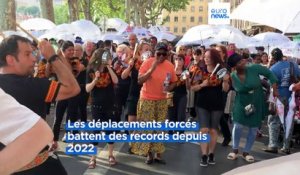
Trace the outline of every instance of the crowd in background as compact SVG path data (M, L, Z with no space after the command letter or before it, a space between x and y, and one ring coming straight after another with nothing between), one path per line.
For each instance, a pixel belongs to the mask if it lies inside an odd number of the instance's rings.
M61 124L66 112L66 119L74 122L78 120L87 121L89 117L87 108L91 110L91 119L106 121L162 121L168 120L173 121L199 121L201 128L201 133L207 133L211 136L209 143L200 143L202 157L199 165L206 166L215 164L215 151L219 130L220 130L224 138L221 146L228 146L232 140L232 151L228 154L227 159L234 160L238 158L240 140L244 127L248 129L245 146L242 152L242 157L248 162L254 162L254 158L250 153L256 137L261 135L260 129L266 117L269 130L269 144L265 151L277 154L278 149L282 146L282 151L288 154L291 153L291 145L293 138L293 130L290 131L289 137L284 137L283 146L279 140L283 128L278 115L270 113L267 101L269 95L279 99L286 106L284 115L288 115L289 101L292 94L289 88L292 83L296 84L292 90L298 90L297 81L291 82L292 76L296 78L300 76L298 65L288 60L282 53L280 49L275 49L268 55L262 47L257 48L257 53L251 53L246 49L237 49L233 42L227 45L195 46L176 46L171 42L164 40L158 42L154 36L149 39L138 39L135 34L130 34L127 41L118 45L110 41L100 41L96 43L87 40L84 45L78 36L75 42L49 40L57 46L57 55L65 60L64 64L72 71L80 87L80 93L76 96L58 101L54 104L48 103L46 111L49 115L51 106L55 106L54 116L48 116L55 118L53 126L54 139L50 151L57 151ZM145 163L150 164L154 162L165 164L161 154L165 151L163 143L130 143L129 153L147 156ZM38 59L33 77L57 80L57 76L54 69L40 53L36 43L32 43L33 55ZM114 166L117 162L113 154L114 143L108 143L109 152L108 163ZM96 157L92 156L88 168L96 168ZM218 72L226 68L226 73L221 77ZM125 131L138 133L142 132L152 133L156 131ZM184 131L169 131L170 135L176 132L184 133Z

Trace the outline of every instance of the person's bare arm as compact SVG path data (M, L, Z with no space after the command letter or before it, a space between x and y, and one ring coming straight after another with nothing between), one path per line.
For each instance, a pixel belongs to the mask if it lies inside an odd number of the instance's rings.
M86 92L88 93L92 91L92 90L95 86L100 77L100 72L98 71L95 72L95 77L92 82L91 82L87 84L86 85Z
M140 85L147 81L151 76L157 65L159 64L157 60L155 61L154 61L151 67L147 72L143 74L139 74L138 79L138 84L140 84Z
M58 80L61 84L56 100L61 100L66 99L72 97L76 95L80 92L80 88L73 74L70 69L65 62L66 62L66 60L62 60L58 57L56 60L51 62L52 67L58 78ZM54 54L55 56L55 52L53 48L49 42L45 41L41 41L39 45L41 52L46 59L49 60Z
M47 123L43 119L39 119L37 123L30 129L18 137L12 142L5 147L0 153L0 175L7 175L15 172L26 165L31 162L46 145L52 141L53 135L52 131ZM23 150L26 146L26 151Z

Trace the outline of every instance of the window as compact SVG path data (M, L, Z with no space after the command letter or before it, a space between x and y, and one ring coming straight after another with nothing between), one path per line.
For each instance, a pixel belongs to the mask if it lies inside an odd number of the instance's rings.
M194 12L195 11L195 7L193 6L191 6L191 12Z
M199 6L199 12L203 12L203 6Z
M182 18L182 22L186 22L186 16L183 16Z
M176 15L174 18L174 22L178 22L178 17Z
M176 27L174 27L174 33L177 33L178 32L178 28Z
M170 22L170 16L167 16L165 20L167 21L165 22Z
M190 22L194 22L194 17L190 17Z
M182 33L186 33L186 27L182 27Z
M202 23L203 22L203 18L204 17L200 16L198 18L198 23Z

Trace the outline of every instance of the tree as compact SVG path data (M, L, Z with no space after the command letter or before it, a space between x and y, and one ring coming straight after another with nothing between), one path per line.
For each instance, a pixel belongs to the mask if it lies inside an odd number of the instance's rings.
M24 14L28 14L33 16L36 17L40 16L40 12L39 7L35 6L29 6L31 7L27 7L24 12Z
M55 20L57 25L59 24L68 23L69 20L68 15L68 6L65 4L61 5L55 5L54 8Z
M135 25L140 25L144 27L146 27L149 25L155 25L157 21L163 10L167 10L169 12L173 11L177 11L181 9L184 9L189 2L189 0L171 0L173 1L167 0L126 0L126 20L129 21L134 21Z
M78 2L77 0L68 0L69 14L70 18L70 22L75 21L79 19L79 15Z
M0 27L1 31L10 30L16 30L16 23L15 25L16 17L16 5L15 0L1 0L0 3L0 12L1 10L0 17Z
M42 17L48 19L53 22L55 23L54 12L53 4L53 0L40 0L40 4L42 15Z
M91 3L92 0L81 0L81 3L80 3L82 11L83 11L84 15L86 20L90 20L92 21L91 9L91 5L92 1Z

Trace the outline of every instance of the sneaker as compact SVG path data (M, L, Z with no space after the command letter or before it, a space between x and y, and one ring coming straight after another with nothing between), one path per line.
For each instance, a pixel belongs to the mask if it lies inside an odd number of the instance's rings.
M291 153L290 149L285 148L281 148L281 151L286 154L291 154Z
M208 165L208 156L207 155L203 155L201 159L200 166L207 167Z
M212 154L211 152L208 156L208 164L214 165L215 164L216 164L214 156L213 152Z

